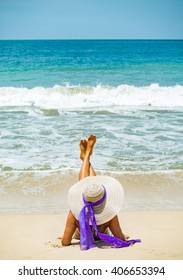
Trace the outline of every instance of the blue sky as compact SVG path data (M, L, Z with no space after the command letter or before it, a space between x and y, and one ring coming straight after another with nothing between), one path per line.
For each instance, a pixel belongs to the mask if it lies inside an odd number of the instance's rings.
M0 39L183 39L183 0L0 0Z

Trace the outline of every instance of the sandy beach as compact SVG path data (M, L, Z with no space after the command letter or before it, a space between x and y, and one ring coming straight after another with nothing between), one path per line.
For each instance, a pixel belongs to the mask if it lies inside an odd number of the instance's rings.
M8 174L0 179L2 185L6 183L7 187L7 191L1 194L0 233L0 260L7 260L82 260L93 260L97 259L102 260L183 260L183 249L182 238L183 234L182 185L182 173L168 174L164 173L154 174L116 174L114 177L120 181L124 187L125 197L123 208L119 215L120 223L125 234L129 235L131 239L140 239L143 241L127 248L116 249L102 243L98 243L96 248L81 252L78 240L73 239L71 247L62 247L60 240L56 238L62 235L64 230L68 209L67 195L69 187L77 181L77 173L69 173L64 175L59 172L52 173L43 173L37 175L33 173L23 173L16 176L10 174L7 181Z
M99 242L96 247L87 251L81 251L77 240L73 239L71 247L61 247L60 240L56 238L63 233L67 213L49 215L45 214L17 215L0 215L1 224L0 233L0 260L57 260L61 259L66 260L79 260L83 259L88 260L92 260L96 259L103 260L107 259L110 260L141 260L183 260L183 246L182 242L183 230L183 211L176 211L127 211L119 214L119 218L124 232L132 238L139 238L143 241L127 248L116 249Z

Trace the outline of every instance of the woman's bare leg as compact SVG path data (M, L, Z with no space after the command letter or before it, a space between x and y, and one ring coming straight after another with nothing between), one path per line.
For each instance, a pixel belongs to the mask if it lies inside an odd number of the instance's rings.
M90 163L90 172L89 176L96 176L96 174L95 170L94 170L92 165Z
M80 157L83 161L80 171L79 176L79 180L80 180L88 176L96 176L96 174L91 164L90 163L90 157L92 153L94 145L95 145L96 140L96 136L92 135L90 135L87 142L87 140L81 140L80 143L80 148L81 152Z

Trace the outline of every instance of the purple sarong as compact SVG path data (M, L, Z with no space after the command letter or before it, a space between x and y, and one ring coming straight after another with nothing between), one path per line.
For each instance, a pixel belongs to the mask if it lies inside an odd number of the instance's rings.
M98 231L98 230L94 213L93 208L93 207L98 205L102 203L106 198L106 190L104 186L103 185L104 191L104 196L98 201L94 203L86 201L83 194L83 197L84 205L80 212L79 216L80 234L80 249L83 250L87 250L91 248L96 247L96 243L94 239L92 231L89 222L90 219L92 225L98 236L101 240L117 248L126 247L127 247L137 242L141 242L141 240L140 239L136 239L130 240L125 241L110 235L104 234Z

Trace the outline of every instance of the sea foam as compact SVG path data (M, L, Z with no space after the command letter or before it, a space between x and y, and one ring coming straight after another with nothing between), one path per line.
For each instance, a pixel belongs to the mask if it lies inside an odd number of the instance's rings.
M31 89L26 88L4 87L0 87L0 107L27 107L31 106L41 109L73 109L99 107L106 108L114 106L124 107L129 106L137 107L142 106L165 107L183 107L183 86L177 85L175 86L163 87L156 84L152 84L149 86L138 87L131 85L127 85L123 84L116 87L100 85L94 87L90 86L82 86L78 85L74 86L69 85L63 86L56 85L50 88L40 87L35 87Z

